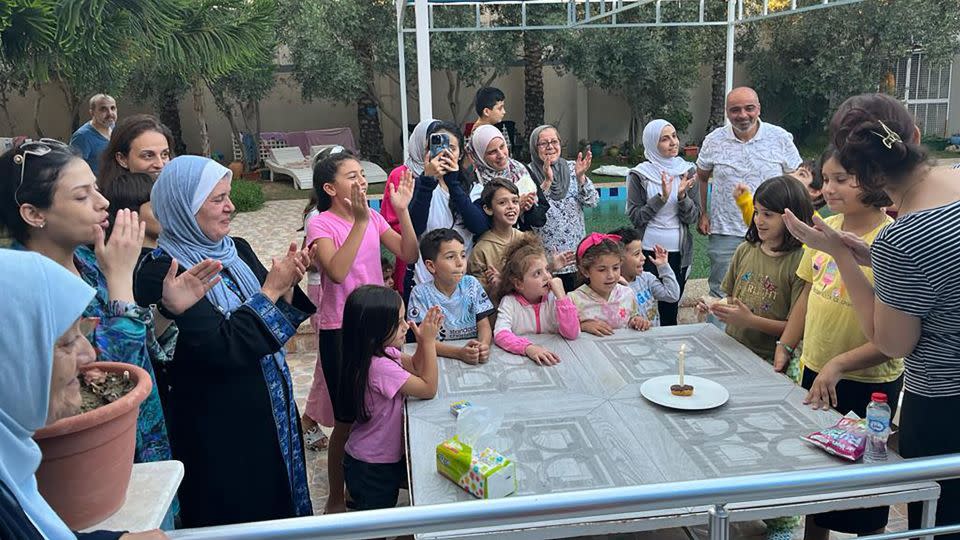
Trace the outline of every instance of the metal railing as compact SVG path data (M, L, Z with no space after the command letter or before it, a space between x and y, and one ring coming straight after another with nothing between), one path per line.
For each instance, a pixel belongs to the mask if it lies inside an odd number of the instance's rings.
M374 538L408 534L496 527L584 517L594 517L645 511L709 505L708 525L711 539L725 540L729 538L730 516L726 504L762 501L787 497L797 497L960 477L960 453L930 458L906 460L891 464L856 466L646 485L421 506L298 518L176 531L169 533L170 538L187 540L334 539L340 540ZM960 532L960 524L932 528L936 503L928 501L923 526L927 528L904 533L889 533L865 538L884 540Z

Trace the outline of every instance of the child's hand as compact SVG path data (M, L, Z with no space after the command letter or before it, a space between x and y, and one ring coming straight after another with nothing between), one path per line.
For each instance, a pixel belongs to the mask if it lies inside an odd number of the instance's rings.
M641 315L635 315L629 320L628 324L629 328L640 331L644 331L648 330L651 326L651 322L645 317Z
M775 350L773 367L776 372L784 372L784 371L788 365L792 355L782 346L778 345Z
M581 330L598 336L606 336L613 335L614 331L610 325L603 321L594 319L590 319L581 322Z
M834 367L837 364L829 362L823 366L814 380L808 393L802 403L808 404L815 409L827 409L837 406L837 397L836 388L838 383L841 379L842 373Z
M485 364L490 361L490 345L481 341L477 341L477 347L480 351L480 363Z
M541 366L551 366L560 362L560 359L558 355L542 346L530 344L525 351L526 356Z
M746 327L751 326L750 321L754 315L748 306L738 299L730 297L725 304L719 303L713 305L710 310L719 320L727 324L731 324L738 327Z
M484 271L484 275L486 279L488 284L489 290L494 290L499 286L500 280L500 274L498 269L494 266L490 265Z
M733 190L733 197L738 198L744 194L749 192L749 186L746 184L741 182L736 184Z
M415 183L412 171L408 169L404 173L399 183L396 188L392 188L389 183L386 188L389 193L386 194L395 210L400 211L406 210L413 196L414 187Z
M418 325L412 321L408 323L419 345L420 344L431 341L435 341L443 322L443 314L439 306L434 306L428 310L422 322Z
M558 277L552 277L549 282L549 287L551 291L557 299L565 298L566 294L564 289L562 280Z
M658 244L654 246L654 257L647 257L655 266L660 267L668 264L668 251L660 245Z
M359 184L354 184L351 188L350 196L346 199L346 203L354 219L355 223L364 224L369 220L369 214L367 202L365 195ZM390 187L388 184L387 188L389 191Z
M458 350L458 359L469 365L476 365L480 363L480 351L477 345L479 342L472 340Z

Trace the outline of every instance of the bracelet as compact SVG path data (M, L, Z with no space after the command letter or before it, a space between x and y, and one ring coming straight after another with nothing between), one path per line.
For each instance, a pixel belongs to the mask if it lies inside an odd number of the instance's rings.
M796 347L792 347L783 342L779 340L777 340L775 345L783 347L790 355L796 354L795 353Z

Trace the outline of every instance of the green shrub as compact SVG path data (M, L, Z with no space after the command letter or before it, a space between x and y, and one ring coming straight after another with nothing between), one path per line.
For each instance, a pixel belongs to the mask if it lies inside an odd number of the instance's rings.
M231 199L236 208L236 212L248 212L257 210L263 207L265 201L265 197L262 188L258 183L246 180L236 179L232 181L231 194Z

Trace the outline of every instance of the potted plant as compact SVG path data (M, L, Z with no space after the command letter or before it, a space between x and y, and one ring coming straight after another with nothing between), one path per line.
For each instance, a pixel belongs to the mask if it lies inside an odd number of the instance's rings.
M616 145L611 145L607 150L608 155L611 157L615 158L619 156L620 154L620 148Z
M955 145L960 146L960 133L955 133L951 135L950 140L951 144Z
M114 513L123 505L132 470L136 438L139 407L151 391L152 382L147 371L129 364L112 362L94 362L82 370L81 378L98 375L132 380L132 388L112 402L74 416L62 419L35 432L34 437L42 452L43 458L36 475L40 493L61 518L74 530L84 529L102 521Z
M689 157L697 157L699 152L699 147L695 144L691 143L684 146L683 149L684 156Z
M606 145L605 141L599 140L595 140L590 143L590 150L594 156L602 156Z

